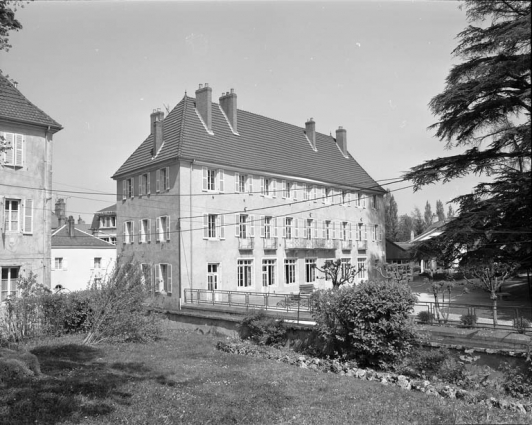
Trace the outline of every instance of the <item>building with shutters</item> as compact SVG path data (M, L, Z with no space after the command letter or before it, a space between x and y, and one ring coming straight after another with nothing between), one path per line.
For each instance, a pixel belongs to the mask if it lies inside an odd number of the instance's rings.
M0 302L16 291L16 282L19 276L35 273L39 282L50 288L51 221L52 199L52 138L55 133L62 129L61 125L28 100L7 78L0 74L0 137L2 149L0 153L0 287Z
M106 207L94 213L93 219L90 228L92 235L97 237L102 240L116 245L117 235L116 204Z
M330 285L313 266L323 266L325 260L338 258L361 269L358 281L371 279L377 261L385 260L383 189L368 174L347 150L347 131L341 127L336 130L335 137L317 132L314 120L310 119L301 127L238 109L236 92L222 93L218 103L212 102L212 89L206 84L196 91L194 99L186 95L166 116L157 109L150 114L150 133L113 176L117 183L117 245L119 257L123 262L136 261L152 281L161 303L167 308L176 308L186 289L199 289L287 293ZM365 141L359 141L360 148L369 147Z

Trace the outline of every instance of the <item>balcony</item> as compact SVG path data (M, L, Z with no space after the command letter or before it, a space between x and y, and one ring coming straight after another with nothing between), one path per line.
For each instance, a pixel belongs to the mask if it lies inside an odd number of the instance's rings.
M253 250L254 248L254 238L238 238L239 249L242 250Z
M263 248L266 250L273 250L277 249L277 238L263 238Z
M336 249L336 241L333 240L321 239L291 238L293 239L285 239L285 249Z
M357 249L360 250L367 250L367 240L361 240L357 241Z
M285 248L288 249L306 249L307 247L307 242L310 242L306 239L298 238L293 238L289 239L285 239Z
M318 249L336 249L336 241L331 239L314 239L313 242L315 248Z
M351 240L342 240L341 243L341 249L344 251L351 251L352 249L352 245L353 245Z

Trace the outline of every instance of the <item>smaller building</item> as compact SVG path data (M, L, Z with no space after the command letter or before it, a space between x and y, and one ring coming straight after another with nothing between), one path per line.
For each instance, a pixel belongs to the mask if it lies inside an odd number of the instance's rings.
M100 239L78 228L72 215L65 224L52 233L52 288L61 287L73 291L86 289L90 286L100 283L110 273L116 262L116 246Z
M117 221L116 210L116 203L110 206L98 211L94 215L90 228L92 235L102 240L110 243L116 246L117 234L117 229L116 225Z

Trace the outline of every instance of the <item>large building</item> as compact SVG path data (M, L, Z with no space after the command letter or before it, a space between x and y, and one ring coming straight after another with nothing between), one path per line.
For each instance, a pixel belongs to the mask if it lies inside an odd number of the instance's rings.
M0 146L5 146L0 151L0 269L1 279L0 302L16 292L16 283L19 276L26 276L32 271L37 277L37 281L50 288L51 223L52 181L52 138L55 133L62 129L61 125L33 104L6 78L0 74L0 142Z
M166 117L158 109L150 115L150 133L113 176L117 183L117 243L121 262L137 261L153 282L163 304L169 308L177 308L186 289L201 289L288 293L299 291L301 286L323 287L327 285L313 265L322 266L326 259L340 259L361 269L358 280L371 279L376 261L385 261L383 190L347 151L347 132L340 126L335 137L317 132L315 123L311 118L301 127L237 109L237 96L233 90L222 94L218 103L212 103L212 89L206 84L196 91L196 98L185 96Z

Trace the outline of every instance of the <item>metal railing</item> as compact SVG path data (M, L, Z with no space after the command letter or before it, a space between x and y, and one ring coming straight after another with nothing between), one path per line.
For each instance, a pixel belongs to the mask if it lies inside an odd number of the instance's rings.
M263 238L263 249L267 249L272 250L277 249L277 238L273 237L275 238Z
M254 238L239 238L239 249L248 250L253 250L254 248Z
M337 241L328 239L318 238L309 239L305 238L292 238L288 239L285 239L285 249L336 249L337 245Z
M351 240L342 240L341 243L341 249L344 251L349 251L353 248L352 247L353 244Z

